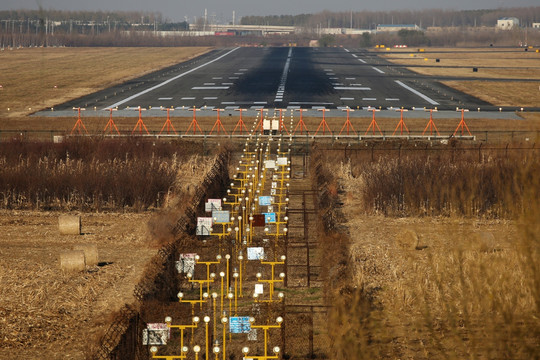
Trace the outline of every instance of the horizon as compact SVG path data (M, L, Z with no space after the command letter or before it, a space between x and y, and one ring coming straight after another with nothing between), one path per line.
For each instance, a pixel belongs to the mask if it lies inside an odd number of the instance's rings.
M225 23L233 21L233 12L236 21L246 16L281 16L306 14L310 15L326 12L389 12L410 11L414 12L434 10L451 11L499 10L535 7L540 5L537 0L459 0L449 3L444 0L408 0L400 2L399 6L394 6L393 0L381 0L374 4L359 3L353 7L348 0L335 0L332 4L332 10L328 10L328 2L320 0L313 0L307 5L301 5L297 2L284 0L275 0L269 3L257 2L247 2L243 0L233 0L225 4L215 0L205 0L189 4L176 3L171 0L156 0L150 4L140 0L116 0L110 1L98 0L88 4L80 0L50 0L46 1L32 0L5 0L0 5L0 11L43 10L50 11L127 12L136 11L162 14L163 18L174 22L187 21L191 23L195 22L197 18L204 17L206 9L207 16L218 22Z

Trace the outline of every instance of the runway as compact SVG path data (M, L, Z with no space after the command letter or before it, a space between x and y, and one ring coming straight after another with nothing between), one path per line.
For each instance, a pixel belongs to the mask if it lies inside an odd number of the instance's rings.
M434 109L453 111L459 108L488 111L499 110L488 103L440 84L437 80L415 74L399 66L389 63L372 53L361 49L281 47L240 47L217 50L192 60L92 94L55 107L56 116L78 107L97 110L116 109L126 111L142 108L155 110L164 108L185 109L197 108L206 110L219 109L229 110L270 108L293 109L368 109L375 108L392 111L401 107L413 110ZM50 112L42 111L36 115L51 116Z

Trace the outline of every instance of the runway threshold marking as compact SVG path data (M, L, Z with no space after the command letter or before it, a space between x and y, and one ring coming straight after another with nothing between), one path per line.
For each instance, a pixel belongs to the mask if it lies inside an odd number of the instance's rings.
M292 58L292 52L293 48L291 46L288 53L286 62L284 66L277 92L275 97L274 102L282 102L285 90L285 87L291 60Z
M396 83L401 86L413 93L417 95L428 102L432 105L439 105L439 103L434 100L430 98L426 95L414 89L409 86L398 80L395 80Z
M214 59L185 72L169 79L150 88L144 90L127 98L109 106L104 109L114 108L136 98L140 96L155 90L163 86L184 76L190 73L198 70L225 57L226 56L239 49L241 47L236 47L224 54Z

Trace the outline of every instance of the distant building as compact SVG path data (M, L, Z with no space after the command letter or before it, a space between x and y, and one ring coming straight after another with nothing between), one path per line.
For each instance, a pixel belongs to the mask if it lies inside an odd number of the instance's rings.
M533 23L532 26L534 29L540 29L540 23Z
M509 30L515 27L519 27L519 19L518 19L514 17L505 17L498 20L497 21L497 28L501 29L502 30Z
M402 30L410 30L423 31L423 29L417 25L415 24L379 24L376 29L377 31L386 32L396 32Z

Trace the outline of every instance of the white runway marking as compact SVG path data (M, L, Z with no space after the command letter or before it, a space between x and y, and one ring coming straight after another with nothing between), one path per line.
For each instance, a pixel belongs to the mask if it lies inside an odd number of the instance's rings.
M229 77L230 80L234 80L239 79L239 77Z
M174 98L170 97L160 97L162 98L158 98L158 100L164 100L162 101L167 100L171 100Z
M203 97L204 100L215 100L218 98L216 97Z
M291 101L290 104L299 105L332 105L335 103L331 102L307 102L295 101Z
M374 70L382 74L386 73L385 72L375 67L372 67Z
M364 60L359 58L358 61L359 61L365 64L367 62L365 61Z
M225 82L223 83L221 84L223 85L232 85L235 83Z
M241 72L238 72L234 73L234 75L242 75L245 73Z
M340 100L347 101L354 101L354 98L347 97L343 97L341 98L340 99Z
M369 87L352 87L338 86L333 88L336 90L353 90L368 91L372 89Z
M264 105L268 103L265 101L257 101L253 102L253 104L258 105L256 104Z
M357 58L357 55L356 54L352 54L353 57Z
M397 98L387 98L384 100L389 101L398 101L401 99Z
M398 80L395 80L396 83L408 90L417 95L428 102L432 105L438 105L440 104L427 96L412 88L402 82Z
M346 52L350 52L348 49L344 48L344 49Z
M300 106L287 106L287 109L300 109Z
M356 80L356 78L354 77L347 77L344 79L349 80Z
M325 72L331 72L334 70L330 69L324 69Z
M290 64L292 57L292 49L294 48L290 47L288 53L286 62L284 66L277 92L275 97L274 102L279 102L283 101L283 96L285 91L285 87L289 70Z
M326 107L324 106L312 106L312 109L317 110L322 109L326 109Z
M338 77L331 77L328 79L333 80L338 80Z
M195 90L222 90L229 89L229 86L197 86L190 89Z
M221 104L226 105L234 105L235 104L234 100L233 102L221 102Z
M181 100L194 100L197 98L193 97L182 97Z
M228 110L232 110L237 109L240 107L238 106L226 106L225 109Z
M362 98L363 101L375 101L378 99L374 98Z
M341 83L334 83L331 85L336 86L341 86L345 84Z
M214 83L205 83L202 85L207 86L212 86L216 84Z
M247 71L249 70L245 68L244 68L238 70L244 72Z
M211 79L216 80L220 80L224 78L220 77L214 77Z
M361 86L361 84L359 83L352 83L354 84L350 84L350 86Z
M190 73L195 71L221 59L235 51L241 47L236 47L228 52L210 61L205 63L185 72L167 80L152 87L142 91L127 98L109 106L106 109L114 108L118 106L136 98L142 95L150 92L163 86L184 76Z

